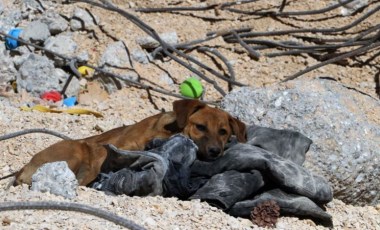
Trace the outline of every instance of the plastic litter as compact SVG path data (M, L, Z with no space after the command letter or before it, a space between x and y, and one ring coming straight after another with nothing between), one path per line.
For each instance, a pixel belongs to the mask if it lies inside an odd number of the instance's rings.
M11 50L16 48L20 45L18 41L14 39L8 37L6 38L5 39L5 44L7 48L7 49ZM13 28L15 29L11 29L8 34L9 35L13 37L18 38L21 33L23 30L19 28Z

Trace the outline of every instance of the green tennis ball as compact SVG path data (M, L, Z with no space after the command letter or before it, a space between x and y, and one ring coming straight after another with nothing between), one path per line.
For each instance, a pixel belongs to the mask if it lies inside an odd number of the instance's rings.
M202 95L203 91L203 87L200 81L197 79L193 77L191 77L187 79L180 85L180 92L183 96L191 98L198 98Z

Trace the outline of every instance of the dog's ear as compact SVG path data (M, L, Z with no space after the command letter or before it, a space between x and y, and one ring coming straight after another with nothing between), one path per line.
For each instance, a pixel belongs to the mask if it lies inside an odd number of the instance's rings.
M229 116L229 123L232 129L234 135L236 135L238 141L242 143L248 142L247 141L246 125L244 123L237 119L232 117L233 116Z
M185 99L183 100L174 101L173 104L173 110L176 116L177 124L179 128L183 129L186 125L190 116L190 115L194 113L200 109L205 107L207 105L206 104L198 100Z

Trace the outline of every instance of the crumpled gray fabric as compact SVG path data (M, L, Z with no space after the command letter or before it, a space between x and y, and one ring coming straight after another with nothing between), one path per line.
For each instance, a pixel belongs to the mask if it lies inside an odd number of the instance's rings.
M148 195L161 195L163 190L162 185L162 181L168 169L168 164L167 160L157 154L153 154L149 152L141 151L133 151L121 150L112 145L106 145L108 153L108 158L112 157L116 159L120 165L124 165L123 168L112 171L104 172L100 173L99 178L92 186L93 188L119 195L121 194L145 196Z
M248 144L262 148L270 152L278 155L286 159L290 160L299 165L304 164L306 152L309 150L309 146L312 144L312 140L301 134L301 133L289 130L279 130L271 128L262 127L255 125L250 125L247 129Z
M280 214L289 214L294 215L300 217L308 217L312 216L315 220L322 224L326 226L332 226L332 217L308 198L307 197L293 194L289 194L279 189L274 189L265 192L251 199L241 201L234 204L228 213L233 216L244 217L249 217L251 210L259 204L266 201L270 200L274 200L280 207Z
M199 188L199 184L203 184L202 182L194 186L190 180L191 171L191 166L196 158L198 148L192 140L180 134L178 134L173 136L167 140L162 140L158 139L154 140L156 145L150 147L154 147L150 151L155 153L167 160L168 167L164 178L162 182L164 191L162 194L166 196L177 197L181 199L186 199Z
M242 172L231 170L223 173L217 174L211 177L194 195L189 198L192 199L197 199L206 200L210 204L224 210L227 210L237 202L244 200L256 192L264 186L264 181L262 176L260 172L256 170L253 170L249 172Z
M325 203L331 201L333 196L332 190L325 179L317 175L313 174L301 166L291 161L258 147L247 144L242 144L240 143L233 146L226 151L224 156L221 157L212 162L195 161L192 167L192 174L198 176L205 176L209 177L231 170L243 172L249 171L255 169L259 171L280 188L293 193L305 196L318 203Z
M197 148L193 141L180 134L175 135L167 140L156 139L149 143L147 151L129 151L116 149L112 146L108 146L109 156L102 167L103 172L92 187L117 194L137 195L141 196L152 195L173 196L182 199L200 199L205 201L237 216L245 216L254 206L249 206L244 210L245 201L255 205L268 195L261 197L258 195L267 193L278 199L281 210L289 210L285 213L300 216L307 216L323 223L331 223L331 216L322 214L323 210L315 208L332 200L332 191L330 185L321 177L314 175L301 166L306 153L312 141L301 134L286 130L278 130L256 126L252 126L247 128L249 141L245 144L233 142L228 145L225 155L212 162L205 162L196 160L196 154ZM304 197L305 199L293 199L289 202L283 202L288 198L283 194L288 194L289 197ZM276 193L269 192L274 189L281 191ZM309 212L304 212L303 208L308 208Z
M156 139L149 143L150 147L155 148L149 151L131 151L118 149L112 145L105 145L108 155L102 166L102 172L99 176L97 181L93 183L91 187L100 190L116 194L122 194L143 196L150 195L163 195L165 186L172 186L177 188L188 187L190 175L190 167L196 158L197 147L192 140L180 135L173 135L170 139L164 141L159 139ZM187 191L178 191L177 196L180 192L187 194Z

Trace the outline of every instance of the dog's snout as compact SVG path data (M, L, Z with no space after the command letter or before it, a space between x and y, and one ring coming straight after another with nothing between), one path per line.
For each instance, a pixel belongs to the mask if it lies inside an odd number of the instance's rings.
M210 157L214 158L218 157L221 153L221 148L217 147L209 147L208 149L208 153Z

